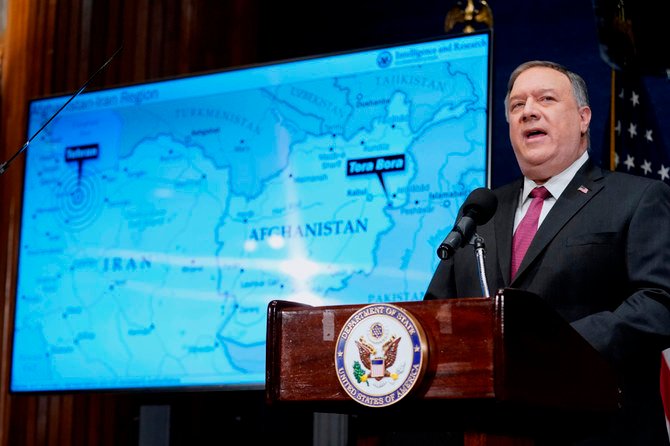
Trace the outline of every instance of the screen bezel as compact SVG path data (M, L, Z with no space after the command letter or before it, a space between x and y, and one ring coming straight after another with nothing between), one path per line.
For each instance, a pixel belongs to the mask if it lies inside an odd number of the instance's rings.
M477 35L486 35L488 43L487 80L486 151L486 172L485 177L486 187L490 187L491 181L491 168L492 86L492 33L491 29L467 34L440 35L426 39L407 41L329 53L320 54L297 58L273 61L177 76L94 89L80 93L83 98L89 93L107 92L129 87L147 86L231 72L239 72L251 69L262 68L332 57L386 49L391 49L408 45L445 41ZM65 388L18 390L13 387L14 369L14 355L15 319L17 315L16 295L12 317L10 369L10 385L9 392L13 394L51 394L93 392L167 392L229 390L261 390L265 388L265 383L261 382L257 384L248 383L236 384L187 384L171 386L123 387L117 387ZM48 100L69 98L74 95L60 94L30 99L26 119L26 127L29 126L29 115L33 104ZM23 237L23 221L19 222L19 245ZM18 276L20 268L16 267L16 290L18 294ZM23 179L25 183L25 170L27 166L27 161L24 165ZM30 135L28 130L29 140L38 135ZM18 218L23 219L23 208ZM18 264L22 261L19 257Z

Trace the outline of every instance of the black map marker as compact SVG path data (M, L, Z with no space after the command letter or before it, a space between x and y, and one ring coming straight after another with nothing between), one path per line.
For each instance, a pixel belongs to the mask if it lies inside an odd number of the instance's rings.
M404 171L406 165L405 158L405 154L396 154L376 157L353 159L348 160L346 164L347 176L352 176L376 174L379 179L387 199L389 200L388 192L385 185L383 177L383 173L387 172Z

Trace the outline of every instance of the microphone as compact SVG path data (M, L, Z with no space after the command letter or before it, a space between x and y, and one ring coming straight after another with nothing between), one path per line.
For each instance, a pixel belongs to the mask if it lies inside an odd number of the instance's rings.
M26 150L35 137L42 132L53 119L73 100L81 93L83 92L92 81L112 60L122 49L124 45L121 45L89 79L52 115L49 118L9 159L1 163L0 164L0 175L4 174L13 160L25 150Z
M461 216L451 231L437 249L437 254L440 259L446 260L452 257L457 249L464 246L469 242L476 230L476 226L484 224L489 221L496 211L498 201L496 196L490 189L482 187L472 191L466 199L461 209Z

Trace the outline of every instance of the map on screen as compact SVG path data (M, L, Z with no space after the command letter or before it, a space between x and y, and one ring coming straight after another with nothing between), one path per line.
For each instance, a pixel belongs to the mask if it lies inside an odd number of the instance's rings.
M469 192L488 183L490 34L480 33L275 63L82 93L52 121L27 149L18 272L11 386L13 392L215 386L263 386L265 377L266 312L269 301L277 299L316 305L363 304L421 300L437 263L436 248L451 229L460 206ZM31 100L28 134L32 135L69 97Z

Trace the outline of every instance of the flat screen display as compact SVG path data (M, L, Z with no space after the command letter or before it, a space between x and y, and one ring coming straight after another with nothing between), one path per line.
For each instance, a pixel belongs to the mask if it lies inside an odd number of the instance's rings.
M33 141L26 153L10 390L17 392L204 387L263 388L265 376L266 312L270 300L289 300L317 306L421 300L438 260L435 249L451 229L460 205L471 190L489 184L490 34L476 33L287 61L100 90L79 95ZM70 97L39 98L30 102L27 135L32 136Z

